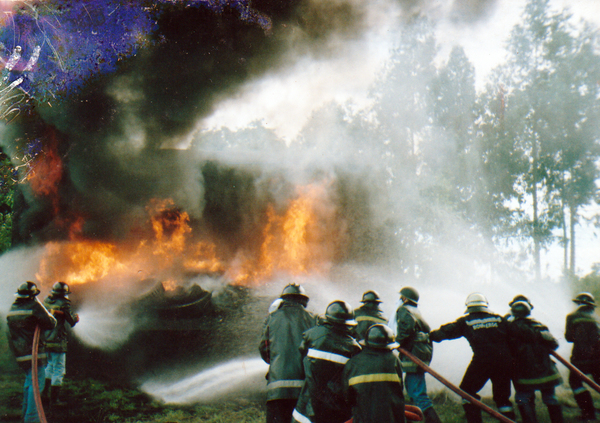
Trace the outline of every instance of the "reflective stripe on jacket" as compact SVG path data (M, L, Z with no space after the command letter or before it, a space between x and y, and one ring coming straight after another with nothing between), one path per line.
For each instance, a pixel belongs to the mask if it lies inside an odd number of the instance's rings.
M399 359L395 353L388 350L365 347L359 354L351 358L345 366L344 373L345 396L352 409L353 423L401 423L405 421L404 407L405 403L403 392L402 367Z
M304 379L303 358L298 348L302 340L302 334L316 324L316 316L306 310L301 304L289 301L284 301L279 309L269 315L265 322L263 333L259 347L259 351L264 361L270 364L267 379L267 401L278 399L291 399L298 398Z
M513 381L517 390L543 389L552 387L562 383L562 379L550 357L550 351L558 348L558 343L550 334L547 327L529 317L516 317L508 326L509 343L515 362Z
M358 308L354 311L355 315L355 319L358 324L355 330L355 338L359 341L364 339L367 331L372 325L377 324L387 324L387 319L383 315L382 311L375 305L375 307L367 303Z
M352 336L351 329L341 325L333 325L326 322L307 331L300 346L300 351L304 358L305 382L300 394L296 408L297 415L307 418L314 422L325 421L332 423L347 421L351 415L350 407L344 400L342 375L344 366L349 359L361 350L360 346Z
M7 314L7 323L9 331L9 346L14 355L20 367L26 370L31 368L31 364L33 340L36 327L40 326L41 331L53 328L57 321L52 317L39 301L34 298L17 298ZM43 343L41 341L38 347L38 358L42 365L45 361L46 356Z

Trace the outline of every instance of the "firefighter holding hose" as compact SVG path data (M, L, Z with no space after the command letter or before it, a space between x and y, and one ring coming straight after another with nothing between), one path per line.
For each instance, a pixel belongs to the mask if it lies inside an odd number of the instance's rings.
M355 332L355 338L359 342L365 338L368 329L375 324L386 324L387 320L384 316L380 306L381 302L379 294L375 291L371 290L364 293L361 301L362 305L358 308L354 310L357 326Z
M558 342L550 333L547 327L530 317L532 307L530 301L522 300L511 303L511 313L514 319L507 324L509 340L509 345L515 359L513 382L516 390L515 399L521 415L523 423L538 423L535 408L535 391L539 390L542 395L542 399L548 410L551 423L563 423L563 416L561 407L555 394L555 387L563 382L550 355L550 351L558 348Z
M24 392L22 412L24 423L35 423L40 422L39 411L36 406L35 395L40 393L34 390L32 359L32 353L34 345L34 337L36 330L49 330L55 327L57 321L36 298L40 291L34 282L26 281L18 287L16 298L7 315L7 321L9 332L9 346L14 355L19 366L25 371ZM45 375L44 369L46 356L42 345L38 350L37 373L39 387L44 387Z
M43 397L47 397L49 391L50 401L50 407L65 405L60 401L60 391L66 371L66 358L68 338L67 333L67 324L72 327L79 321L79 316L72 312L70 300L67 296L70 292L69 286L63 282L56 282L53 287L49 295L44 301L44 305L57 321L56 326L52 329L45 332L45 343L48 360L48 364L45 370L46 377Z
M316 324L316 316L305 309L309 300L302 285L290 284L284 288L280 297L281 302L268 316L264 326L262 338L259 347L259 351L263 360L270 364L268 374L266 416L266 423L290 423L304 379L304 372L301 353L298 348L302 340L302 334Z
M293 414L293 422L304 423L343 423L351 418L351 409L344 398L343 372L344 366L350 359L361 351L361 347L353 337L354 330L356 323L352 307L344 301L336 300L327 306L324 322L304 333L300 351L304 358L305 383L302 388L299 399Z
M402 303L397 309L395 318L396 330L396 341L401 347L421 360L428 366L433 356L433 347L429 337L430 328L418 309L419 293L415 288L406 286L400 290L400 299ZM402 367L405 374L405 387L408 395L412 400L423 412L426 423L442 423L427 392L425 372L407 357L402 355Z
M454 322L443 325L429 334L431 341L438 342L465 337L468 341L473 351L473 357L464 375L460 385L461 389L476 399L480 399L478 393L490 379L492 383L493 397L499 412L511 420L515 419L514 409L510 400L511 390L511 376L508 370L512 365L512 358L508 343L507 330L507 322L503 317L489 310L487 298L480 293L472 293L466 299L467 313ZM463 406L468 423L482 423L481 410L475 405L465 400Z
M566 317L566 323L565 338L567 342L573 343L571 358L571 363L585 374L590 374L595 382L600 382L600 321L595 313L596 303L593 295L587 292L581 292L572 301L577 305L577 309ZM581 412L581 420L595 420L595 409L591 394L584 386L581 379L572 370L569 375L569 383Z
M352 409L352 423L392 422L397 423L405 423L405 404L403 391L402 368L400 360L393 350L400 346L395 342L393 331L388 327L381 324L375 324L368 329L365 340L358 342L363 346L363 350L349 360L344 369L344 383L346 398Z

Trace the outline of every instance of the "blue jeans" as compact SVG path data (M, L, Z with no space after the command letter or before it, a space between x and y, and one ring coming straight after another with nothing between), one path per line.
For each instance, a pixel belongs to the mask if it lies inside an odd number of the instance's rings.
M416 405L423 411L433 406L433 404L427 393L427 389L425 379L425 373L418 372L416 373L405 373L404 376L405 387L408 395Z
M38 423L40 422L34 398L34 392L32 380L32 369L28 369L25 374L25 379L23 391L23 401L22 414L24 423ZM45 381L45 373L44 366L38 366L38 382L40 391L43 390Z
M48 359L48 363L45 369L46 378L51 379L51 386L61 386L66 372L66 353L52 352L47 352Z

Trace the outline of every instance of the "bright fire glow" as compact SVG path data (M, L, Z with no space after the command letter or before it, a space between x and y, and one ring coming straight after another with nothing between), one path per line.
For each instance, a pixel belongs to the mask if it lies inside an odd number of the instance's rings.
M172 288L178 278L204 273L221 275L231 283L248 286L263 283L274 275L283 272L295 276L322 273L328 270L342 239L340 225L335 222L335 210L330 201L326 184L315 184L298 188L296 196L283 211L277 212L273 205L268 206L265 213L262 235L252 244L233 253L219 250L218 244L193 233L188 214L176 208L172 200L152 200L147 208L152 235L121 243L112 243L71 238L70 242L49 242L36 277L41 284L50 284L59 280L72 284L78 284L111 280L125 281L145 277L163 278ZM81 219L76 219L72 233L80 233L82 225Z

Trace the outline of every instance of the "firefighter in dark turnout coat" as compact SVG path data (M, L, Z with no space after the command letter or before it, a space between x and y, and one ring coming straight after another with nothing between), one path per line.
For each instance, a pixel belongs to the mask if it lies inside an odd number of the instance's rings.
M32 381L32 351L35 329L39 326L41 330L49 330L55 326L56 321L36 298L40 292L35 283L28 281L19 286L15 300L7 314L7 321L9 332L9 346L16 358L18 365L26 372L22 412L24 422L39 422L38 414L34 399L34 393ZM41 342L38 348L38 377L39 388L43 390L45 379L44 369L46 354Z
M585 374L590 374L595 382L600 383L600 322L595 312L596 304L594 297L590 293L584 292L577 295L573 301L578 305L577 309L566 317L566 323L565 338L567 342L573 343L571 358L571 363ZM582 420L595 420L595 410L591 394L584 386L580 378L571 371L569 378L569 383L581 412Z
M368 291L363 294L361 302L363 305L354 310L355 319L357 323L357 326L355 330L355 338L359 342L365 338L368 329L375 324L386 324L387 320L384 316L382 311L378 305L382 302L377 292L373 291Z
M68 296L70 290L67 284L63 282L56 282L53 286L51 293L44 301L44 305L57 321L56 326L45 333L45 344L48 357L48 364L45 370L46 376L45 387L44 391L46 396L49 390L50 393L50 405L61 405L59 395L66 369L66 357L68 340L66 324L72 327L79 321L79 316L71 311L71 304Z
M262 337L259 347L259 351L263 360L269 364L267 391L267 423L289 423L299 395L304 379L303 358L300 353L299 348L303 333L316 324L316 316L305 309L308 303L309 299L301 285L291 284L284 288L280 297L282 301L278 308L269 315L265 323Z
M419 294L414 287L403 287L400 291L401 306L397 309L395 318L396 330L396 340L402 348L415 356L428 365L431 361L433 353L433 347L429 336L430 328L418 309ZM424 370L420 368L407 357L402 356L402 367L405 374L404 380L407 393L417 407L421 409L425 417L425 423L441 423L432 401L428 395Z
M300 350L304 358L305 381L296 408L293 413L293 421L300 423L342 423L351 418L351 409L344 399L342 373L346 362L362 349L353 337L353 330L356 324L351 306L343 301L334 301L328 305L325 315L325 321L319 325L305 332Z
M362 351L349 360L344 369L344 383L347 402L351 405L353 423L405 423L404 408L405 404L403 392L402 370L401 363L397 355L393 350L399 346L394 340L394 333L385 325L377 324L370 327L364 340L359 343L364 347Z
M550 357L550 351L558 348L558 342L550 333L547 327L535 320L529 317L531 309L530 303L523 301L516 301L511 306L511 313L514 318L508 324L507 330L509 338L509 343L515 362L513 381L516 390L515 399L521 415L523 423L537 423L535 408L535 390L541 390L542 399L547 408L552 423L563 423L562 411L555 393L555 387L562 382L561 377Z
M492 383L493 398L500 413L513 420L516 418L510 399L511 391L511 374L506 370L511 368L512 360L508 344L506 322L501 316L489 310L487 299L481 293L472 293L467 297L466 304L467 308L466 315L461 317L454 322L443 325L430 333L430 339L435 342L466 337L473 351L473 357L461 381L460 388L475 398L481 398L477 394L490 379ZM463 406L468 423L482 423L481 409L465 400Z

